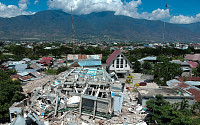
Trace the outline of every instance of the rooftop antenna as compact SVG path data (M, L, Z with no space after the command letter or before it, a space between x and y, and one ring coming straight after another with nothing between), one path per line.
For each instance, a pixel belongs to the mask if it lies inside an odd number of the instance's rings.
M72 48L74 53L75 53L75 49L73 49L74 45L74 27L73 20L73 16L72 5L71 8L71 15L72 27Z

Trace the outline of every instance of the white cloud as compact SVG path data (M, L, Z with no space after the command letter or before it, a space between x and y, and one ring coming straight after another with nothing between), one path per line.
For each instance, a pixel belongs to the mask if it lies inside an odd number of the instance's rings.
M152 12L149 18L152 20L157 20L166 18L170 17L169 9L162 9L158 8L157 10L152 11Z
M27 0L20 0L18 3L19 8L22 10L26 10L27 8L27 4L29 4L29 1Z
M73 7L73 12L76 14L88 14L92 12L109 11L113 11L117 8L115 7L121 7L121 6L123 3L119 0L49 0L48 2L48 6L51 8L58 9L62 9L64 11L69 13L71 11L71 7Z
M48 3L49 8L57 9L61 9L66 12L69 13L70 13L71 9L72 6L73 8L73 13L76 14L88 14L93 12L110 11L114 11L115 13L115 15L124 15L129 16L135 18L139 18L153 20L158 20L170 17L169 9L159 9L159 8L155 10L150 13L146 12L140 13L138 11L138 6L142 4L142 1L140 0L133 0L129 2L122 3L122 1L120 0L49 0Z
M34 4L37 4L39 1L40 0L35 0Z
M183 16L185 15L174 16L170 19L170 23L185 24L195 23L196 22L200 22L200 13L195 16L196 17L190 16Z
M14 5L10 5L6 6L6 5L0 2L0 17L14 17L20 15L29 15L34 14L34 12L26 11L27 9L27 4L29 4L29 1L27 0L21 0L18 2L18 6Z

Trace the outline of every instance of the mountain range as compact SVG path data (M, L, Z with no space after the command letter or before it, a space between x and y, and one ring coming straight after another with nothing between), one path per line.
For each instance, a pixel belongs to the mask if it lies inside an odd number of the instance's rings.
M200 23L189 24L185 25L181 24L175 24L165 23L161 21L157 20L134 19L130 17L119 15L114 15L115 12L107 11L105 12L101 12L93 13L85 15L73 15L74 29L75 39L84 40L97 38L101 39L102 38L117 39L121 40L142 41L170 41L193 42L200 42ZM33 15L25 15L9 18L0 18L0 39L25 39L29 40L31 39L50 40L54 39L61 40L70 40L71 38L72 30L71 15L59 10L45 10L37 13Z

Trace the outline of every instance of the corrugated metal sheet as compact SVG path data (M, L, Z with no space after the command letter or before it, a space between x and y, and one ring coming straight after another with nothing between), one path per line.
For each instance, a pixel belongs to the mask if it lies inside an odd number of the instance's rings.
M68 54L67 56L67 60L73 60L78 59L78 55Z
M101 59L102 58L102 54L98 54L100 55L87 55L87 59Z
M16 63L15 68L17 71L21 71L27 68L28 65L26 64L17 64Z
M189 66L191 65L187 62L183 62L179 60L173 60L169 62L179 64L181 65L184 66Z
M33 77L29 75L27 76L26 76L19 78L19 79L23 81L27 81L31 79Z
M25 118L20 115L18 115L16 119L15 117L15 120L10 124L13 125L25 125L26 123Z
M198 64L197 62L188 61L188 63L189 63L191 68L195 68L199 65Z
M138 62L145 61L152 61L150 60L156 61L157 59L157 57L152 57L148 56L148 57L143 58L137 61L140 61Z
M72 60L85 59L102 59L102 54L90 55L74 54L68 54L67 56L67 60Z
M87 59L87 55L80 55L79 53L78 58L79 59Z
M25 76L29 74L28 72L23 72L19 73L16 73L21 76Z
M185 60L191 60L196 61L200 61L200 54L188 54L187 56L186 54Z
M117 96L114 92L114 104L113 102L114 108L113 109L115 114L120 114L122 109L123 98L123 94L117 94Z
M53 57L42 57L42 60L45 61L52 61L53 59Z
M200 83L192 81L187 81L184 83L185 82L181 82L177 80L169 80L171 81L167 81L167 85L171 87L179 87L189 92L193 95L195 100L198 101L200 101L200 89L196 87L193 86L198 85L200 84ZM182 78L184 77L180 78L180 79L184 79ZM189 77L188 77L188 78L193 79ZM187 79L187 77L185 78Z
M186 81L185 83L192 86L199 86L200 85L200 81Z
M36 63L32 64L29 66L34 69L41 69L42 67L42 66Z
M29 73L36 77L41 77L42 75L38 72L37 71Z
M30 73L36 71L37 71L37 69L25 69L17 71L21 73L26 72Z
M180 81L184 81L185 78L186 78L187 81L200 81L200 77L180 77L177 79Z
M193 98L197 101L200 101L200 90L195 88L190 88L186 90L191 93L192 93L192 95L196 96Z
M190 68L184 67L182 67L182 70L185 71L190 71Z
M178 86L178 83L182 83L181 82L175 79L174 79L167 81L166 84L171 87L176 86Z
M22 60L28 62L32 60L28 58L23 58Z
M16 79L20 78L20 75L16 74L17 75L12 75L11 78L16 78Z
M22 108L20 107L11 107L10 109L9 107L9 112L12 113L18 113L18 114L22 113Z
M102 64L100 60L82 60L84 61L79 61L78 63L81 67L86 66L101 66Z

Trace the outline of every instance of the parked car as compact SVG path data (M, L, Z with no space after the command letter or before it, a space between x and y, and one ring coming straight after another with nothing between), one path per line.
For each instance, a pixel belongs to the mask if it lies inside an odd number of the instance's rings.
M146 86L147 84L147 82L141 82L140 81L139 86Z
M151 83L153 82L153 79L148 79L144 80L144 82Z

